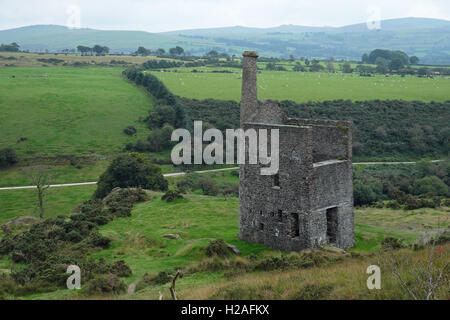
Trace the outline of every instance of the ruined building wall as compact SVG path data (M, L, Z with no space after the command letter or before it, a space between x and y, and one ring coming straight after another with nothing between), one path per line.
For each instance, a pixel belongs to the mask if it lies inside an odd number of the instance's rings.
M261 102L257 101L257 73L256 62L257 54L253 52L244 52L244 60L241 110L241 126L244 130L255 129L279 130L279 171L277 175L271 176L261 175L261 164L246 164L240 166L239 210L239 237L244 240L263 244L275 249L286 251L296 251L321 245L325 243L331 243L339 247L346 248L353 246L353 195L352 172L352 123L347 121L314 120L306 119L288 119L274 101L266 100Z
M313 152L314 162L318 162L335 159L341 159L352 160L352 122L348 121L321 120L303 119L291 119L286 120L290 123L295 123L299 125L307 126L310 125L313 129Z
M244 125L244 129L278 129L280 140L280 160L278 177L261 175L260 170L262 166L259 164L243 166L240 173L240 196L239 203L240 213L239 236L242 240L261 243L276 249L285 250L300 250L306 246L308 236L307 229L299 232L299 228L305 226L304 222L299 221L310 209L310 181L312 177L313 166L312 157L312 141L311 128L279 125L270 125L248 123Z

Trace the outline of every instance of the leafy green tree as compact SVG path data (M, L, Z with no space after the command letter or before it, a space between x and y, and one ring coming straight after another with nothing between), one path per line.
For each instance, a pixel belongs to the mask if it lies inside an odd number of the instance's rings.
M419 62L419 58L416 56L411 56L409 60L410 62L410 64L415 65L417 65Z
M78 45L77 47L77 51L81 53L81 55L85 55L93 50L91 49L93 48L87 47L89 46Z
M19 52L20 50L20 46L15 42L14 42L10 44L1 44L0 47L0 52L4 51L5 52Z
M204 195L212 196L216 196L219 192L219 190L215 181L210 178L206 177L203 177L199 179L198 184L199 187L202 191Z
M376 66L376 71L377 73L386 74L388 71L388 61L386 59L379 57L376 60L377 68Z
M16 152L13 148L2 148L4 149L0 149L0 168L5 167L7 167L13 165L18 162L18 158Z
M92 49L92 51L96 53L96 55L104 55L109 53L109 48L105 46L97 45L95 45Z
M220 55L219 54L216 50L212 50L210 51L204 55L206 56L204 57L211 58L216 58Z
M336 72L335 71L334 63L332 61L328 61L327 66L326 68L328 72L332 73Z
M175 110L171 106L165 105L157 105L149 112L148 121L150 128L160 128L165 124L175 125L176 119L176 114Z
M138 47L138 48L136 52L137 55L146 56L150 55L151 53L151 51L142 46Z
M161 56L165 55L165 50L161 48L160 48L156 50L156 54L157 56Z
M394 58L389 64L389 69L392 70L398 70L403 68L404 66L403 61L399 58Z
M171 125L167 124L166 124L161 128L156 128L152 130L147 139L149 151L154 152L159 152L165 150L166 150L172 146L171 136L174 129Z
M351 67L350 63L347 62L343 64L342 67L342 72L345 73L352 73L353 71L352 67Z
M370 63L369 60L369 55L366 53L362 55L362 63Z
M354 204L357 206L372 205L376 200L377 202L377 198L376 194L369 185L360 181L356 181L354 184Z
M300 61L299 63L298 61L294 67L293 66L293 71L296 72L303 72L305 71L305 67L301 65Z
M441 196L449 196L449 189L447 185L441 180L435 176L428 176L421 179L416 179L410 189L410 192L415 195Z
M101 176L97 185L97 189L94 194L94 198L103 198L111 192L116 187L124 188L133 187L140 187L146 189L153 190L166 191L168 188L168 183L163 176L159 167L150 163L144 156L136 153L129 153L120 155L113 160L106 170Z
M184 49L182 47L178 46L174 47L176 48L170 48L169 50L169 54L173 56L179 56L183 54L184 53Z

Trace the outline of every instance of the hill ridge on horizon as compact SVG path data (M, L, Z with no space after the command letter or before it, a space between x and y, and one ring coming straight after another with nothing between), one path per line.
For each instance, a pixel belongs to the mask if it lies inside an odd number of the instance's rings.
M74 48L78 45L92 46L96 44L106 45L115 53L132 53L140 46L152 49L182 46L189 54L200 55L211 50L236 54L248 49L257 50L262 56L273 57L287 57L291 55L310 58L333 58L352 60L360 59L361 55L377 48L381 48L404 51L410 55L417 55L425 64L450 64L450 20L411 17L407 18L381 20L381 30L369 30L365 22L338 27L326 26L305 26L289 24L265 28L239 26L191 29L154 33L146 31L124 30L105 30L89 28L72 29L59 25L40 25L26 26L0 31L0 43L18 42L23 50L56 52L68 48Z

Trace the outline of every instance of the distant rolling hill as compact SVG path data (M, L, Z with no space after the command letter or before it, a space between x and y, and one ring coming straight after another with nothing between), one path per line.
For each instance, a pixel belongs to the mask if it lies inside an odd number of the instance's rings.
M192 54L202 54L213 49L231 54L239 54L244 50L257 50L262 56L287 57L292 54L297 57L317 58L360 59L361 55L377 48L402 50L411 55L417 55L423 64L450 64L450 21L424 18L401 18L381 21L381 30L369 30L365 23L339 27L314 27L291 25L286 25L270 28L254 28L237 26L233 27L183 30L161 33L152 33L140 31L109 31L89 29L70 29L61 26L47 25L31 26L0 31L0 43L18 42L23 49L38 51L48 50L51 52L83 45L91 46L98 44L109 46L112 52L130 53L136 50L139 45L152 49L161 48L167 49L179 45Z

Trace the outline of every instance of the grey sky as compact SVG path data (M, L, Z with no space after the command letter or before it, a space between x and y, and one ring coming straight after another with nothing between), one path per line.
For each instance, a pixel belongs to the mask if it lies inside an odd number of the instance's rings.
M232 26L236 25L258 27L268 27L289 24L316 26L340 26L368 21L369 16L375 12L373 8L378 8L382 19L406 17L430 17L450 20L450 0L282 0L126 0L0 0L0 29L4 29L37 24L51 24L66 25L72 21L78 21L74 16L74 12L80 11L80 19L81 27L104 29L141 30L152 32L158 32L182 29Z

